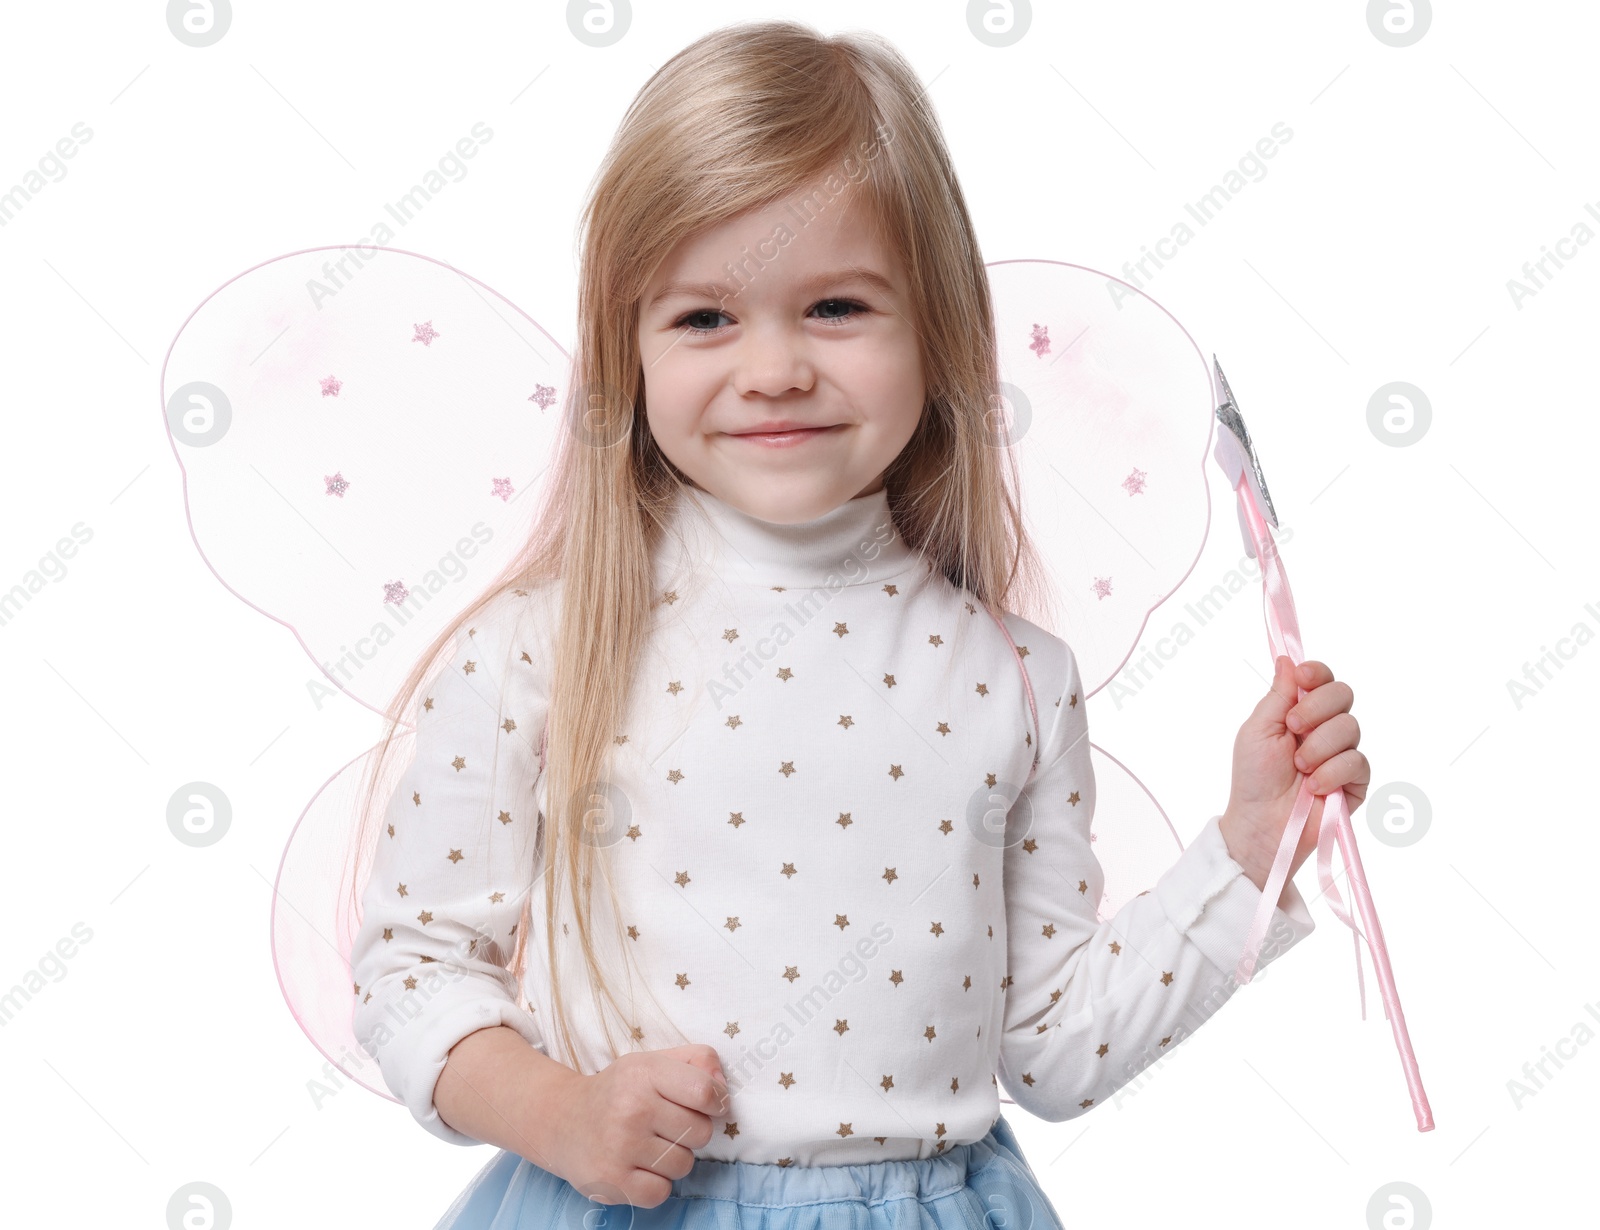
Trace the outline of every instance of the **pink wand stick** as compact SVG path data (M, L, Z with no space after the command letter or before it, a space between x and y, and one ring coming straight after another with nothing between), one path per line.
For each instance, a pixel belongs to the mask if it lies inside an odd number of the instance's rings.
M1335 915L1351 929L1363 1020L1366 1012L1360 948L1364 938L1372 955L1383 1003L1400 1053L1419 1131L1433 1130L1434 1123L1404 1019L1381 928L1356 844L1343 788L1327 794L1317 848L1317 877ZM1272 656L1287 655L1296 666L1304 660L1293 599L1271 529L1278 524L1257 455L1223 372L1213 355L1219 399L1215 414L1225 430L1219 432L1214 455L1236 493L1241 531L1248 554L1261 562L1265 619ZM1299 789L1235 972L1237 983L1250 982L1265 933L1314 802L1308 778L1301 774ZM1336 839L1348 874L1351 894L1363 927L1357 927L1336 888L1331 872L1331 850Z

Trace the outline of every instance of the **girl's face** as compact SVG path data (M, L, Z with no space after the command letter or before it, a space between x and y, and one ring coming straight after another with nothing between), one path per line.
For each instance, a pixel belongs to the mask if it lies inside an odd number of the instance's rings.
M904 271L867 226L865 197L855 183L819 180L790 199L734 218L681 241L660 265L639 302L639 339L649 428L662 452L698 486L756 518L786 525L816 519L854 497L882 490L882 475L913 435L924 405L924 381ZM809 432L785 444L744 433L794 424L827 430Z

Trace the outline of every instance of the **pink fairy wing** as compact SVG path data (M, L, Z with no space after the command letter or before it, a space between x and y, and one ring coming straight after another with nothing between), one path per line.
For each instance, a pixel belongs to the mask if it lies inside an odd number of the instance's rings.
M571 359L547 331L490 287L433 258L381 247L326 247L291 253L246 270L207 297L179 329L162 370L162 403L184 484L191 533L203 557L224 586L262 614L287 626L318 668L328 697L339 691L381 713L434 636L496 578L528 534L562 430ZM355 994L350 955L367 877L371 851L357 849L358 789L374 749L339 771L311 800L285 844L272 911L273 956L284 997L305 1034L350 1079L390 1099L375 1063L356 1045L351 1022ZM410 730L401 728L389 772L404 767Z
M182 326L167 355L161 388L168 429L181 468L192 536L217 578L245 602L289 628L334 689L380 711L433 636L490 582L524 539L537 507L539 484L559 436L570 358L542 327L482 282L430 258L386 247L329 247L293 253L255 266L212 293Z
M1152 612L1172 594L1191 570L1204 544L1211 517L1206 467L1214 420L1211 379L1204 357L1184 328L1153 299L1121 280L1077 264L1018 259L988 265L996 322L1006 429L1016 454L1025 522L1046 566L1053 606L1046 625L1073 648L1089 697L1104 688L1127 663ZM1096 747L1091 750L1098 797L1092 836L1107 879L1098 915L1110 918L1126 900L1151 887L1182 850L1181 841L1156 800L1122 764Z

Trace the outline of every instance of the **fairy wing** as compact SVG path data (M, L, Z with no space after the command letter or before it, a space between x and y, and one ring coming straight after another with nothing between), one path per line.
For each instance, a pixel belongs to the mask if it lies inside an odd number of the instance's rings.
M1008 440L1016 456L1024 521L1045 565L1051 606L1044 624L1072 646L1089 696L1107 687L1125 667L1151 614L1175 591L1192 569L1209 531L1210 505L1205 473L1214 419L1211 380L1203 355L1184 328L1152 298L1122 280L1077 264L1018 259L989 264ZM1091 837L1107 877L1098 917L1109 918L1130 898L1151 887L1182 850L1182 843L1157 801L1122 762L1093 746L1092 759L1099 799Z
M325 247L290 253L245 270L208 296L179 328L161 374L165 420L182 474L191 532L201 555L222 584L250 606L289 628L318 670L307 688L317 708L339 692L381 713L431 639L499 574L528 532L559 436L570 357L540 325L484 283L430 257L382 247ZM368 870L354 847L358 792L376 749L338 770L309 803L288 837L274 890L272 954L283 993L299 1025L330 1060L363 1086L391 1098L353 1034L350 952L360 920L349 899L360 899Z
M222 584L252 607L289 628L321 673L313 702L340 691L380 713L424 648L500 571L527 535L560 437L571 359L542 327L489 286L433 258L383 247L326 247L291 253L248 269L208 296L177 332L163 369L162 398L197 547ZM989 265L1011 439L1020 465L1024 514L1047 565L1059 614L1047 624L1072 645L1091 696L1122 669L1149 615L1189 572L1204 540L1210 509L1203 471L1212 423L1209 380L1198 349L1167 312L1129 285L1077 265L1011 260ZM286 843L272 908L273 957L284 996L301 1028L330 1061L363 1086L394 1101L352 1033L351 951L370 862L353 842L359 790L373 751L335 771L298 819ZM1101 918L1153 883L1183 848L1154 797L1114 758L1094 748L1099 809L1093 838L1107 878Z

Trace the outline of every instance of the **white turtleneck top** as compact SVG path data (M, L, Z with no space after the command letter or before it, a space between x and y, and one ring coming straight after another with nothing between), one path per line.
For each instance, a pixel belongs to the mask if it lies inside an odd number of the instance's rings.
M893 527L885 491L858 497L804 525L768 524L699 489L682 488L654 567L654 623L612 751L612 786L595 835L620 894L617 922L602 885L593 905L608 982L632 1015L610 1033L620 1050L711 1044L729 1080L730 1108L697 1156L784 1166L922 1158L985 1136L998 1115L1001 1087L1023 1109L1053 1122L1085 1114L1194 1031L1238 988L1231 975L1261 894L1228 852L1214 815L1153 887L1099 922L1103 874L1089 838L1096 797L1082 684L1070 646L1034 623L1004 615L1036 694L1040 755L1017 658L990 614L915 554ZM501 594L460 638L454 660L424 689L411 764L387 811L354 952L355 1031L391 1089L426 1130L452 1143L476 1143L442 1121L431 1098L451 1046L477 1029L504 1024L556 1059L545 949L540 744L545 725L557 587ZM603 1018L593 1008L575 922L559 927L559 973L585 1073L610 1063ZM1261 950L1260 971L1314 929L1292 880ZM506 971L523 902L531 895L533 928L522 986Z

